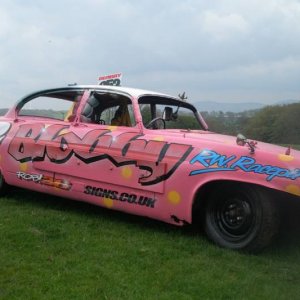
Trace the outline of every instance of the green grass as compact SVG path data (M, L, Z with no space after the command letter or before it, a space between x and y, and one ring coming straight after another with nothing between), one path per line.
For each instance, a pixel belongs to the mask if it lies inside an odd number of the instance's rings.
M81 203L16 189L7 196L0 199L0 299L173 299L300 299L300 249L299 232L300 222L297 218L300 212L299 204L293 218L287 218L287 229L272 246L259 255L243 254L216 247L192 227L180 228L159 222L116 212ZM296 221L290 225L291 220Z

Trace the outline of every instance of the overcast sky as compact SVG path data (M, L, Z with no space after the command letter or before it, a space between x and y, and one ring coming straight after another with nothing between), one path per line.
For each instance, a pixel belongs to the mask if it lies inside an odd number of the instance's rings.
M300 0L220 0L216 1L202 0L130 0L87 0L83 1L71 0L49 1L25 0L0 0L0 107L9 107L23 95L40 89L65 85L69 83L96 84L98 76L118 72L123 72L123 85L153 90L175 95L185 90L191 101L248 102L271 103L286 99L300 99Z

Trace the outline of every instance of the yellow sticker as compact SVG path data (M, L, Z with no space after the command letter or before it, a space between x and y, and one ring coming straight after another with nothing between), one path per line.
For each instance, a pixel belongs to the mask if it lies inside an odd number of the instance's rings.
M299 196L300 196L300 187L295 185L289 185L286 187L286 191L294 195Z
M279 153L278 158L280 161L289 162L294 160L294 157L289 155L281 154L280 155Z
M103 198L103 202L105 206L105 207L110 208L114 207L113 206L113 200L108 198Z
M176 205L180 203L181 201L181 197L179 193L177 191L173 190L171 191L169 191L167 195L168 199L168 201L172 204Z
M152 139L155 141L164 141L164 137L162 136L157 136Z
M133 173L131 168L129 167L123 167L121 171L122 177L126 179L130 179L131 178Z
M111 125L113 126L108 126L107 129L111 131L114 131L118 129L118 126L115 126Z
M28 165L25 161L25 163L20 163L20 171L22 172L26 172L28 169Z
M66 134L69 133L69 130L65 128L66 129L63 129L60 131L58 136L61 136Z

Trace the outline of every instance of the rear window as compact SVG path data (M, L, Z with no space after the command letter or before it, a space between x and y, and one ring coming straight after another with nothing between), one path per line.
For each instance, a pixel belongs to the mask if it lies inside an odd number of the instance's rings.
M72 121L72 117L75 113L76 105L82 96L83 92L74 92L72 93L68 92L55 93L47 94L40 95L32 99L23 105L19 111L18 115L21 116L43 117L49 118L68 121Z

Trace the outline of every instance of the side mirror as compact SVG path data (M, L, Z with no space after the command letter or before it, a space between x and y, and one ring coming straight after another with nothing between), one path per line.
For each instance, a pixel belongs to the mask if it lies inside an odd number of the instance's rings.
M241 134L238 134L236 140L237 145L242 146L246 145L247 144L249 148L250 154L254 154L255 153L255 149L257 144L258 143L254 141L250 141L246 139L246 137Z
M237 145L242 146L244 146L247 142L247 141L246 137L241 134L238 134L236 140Z

